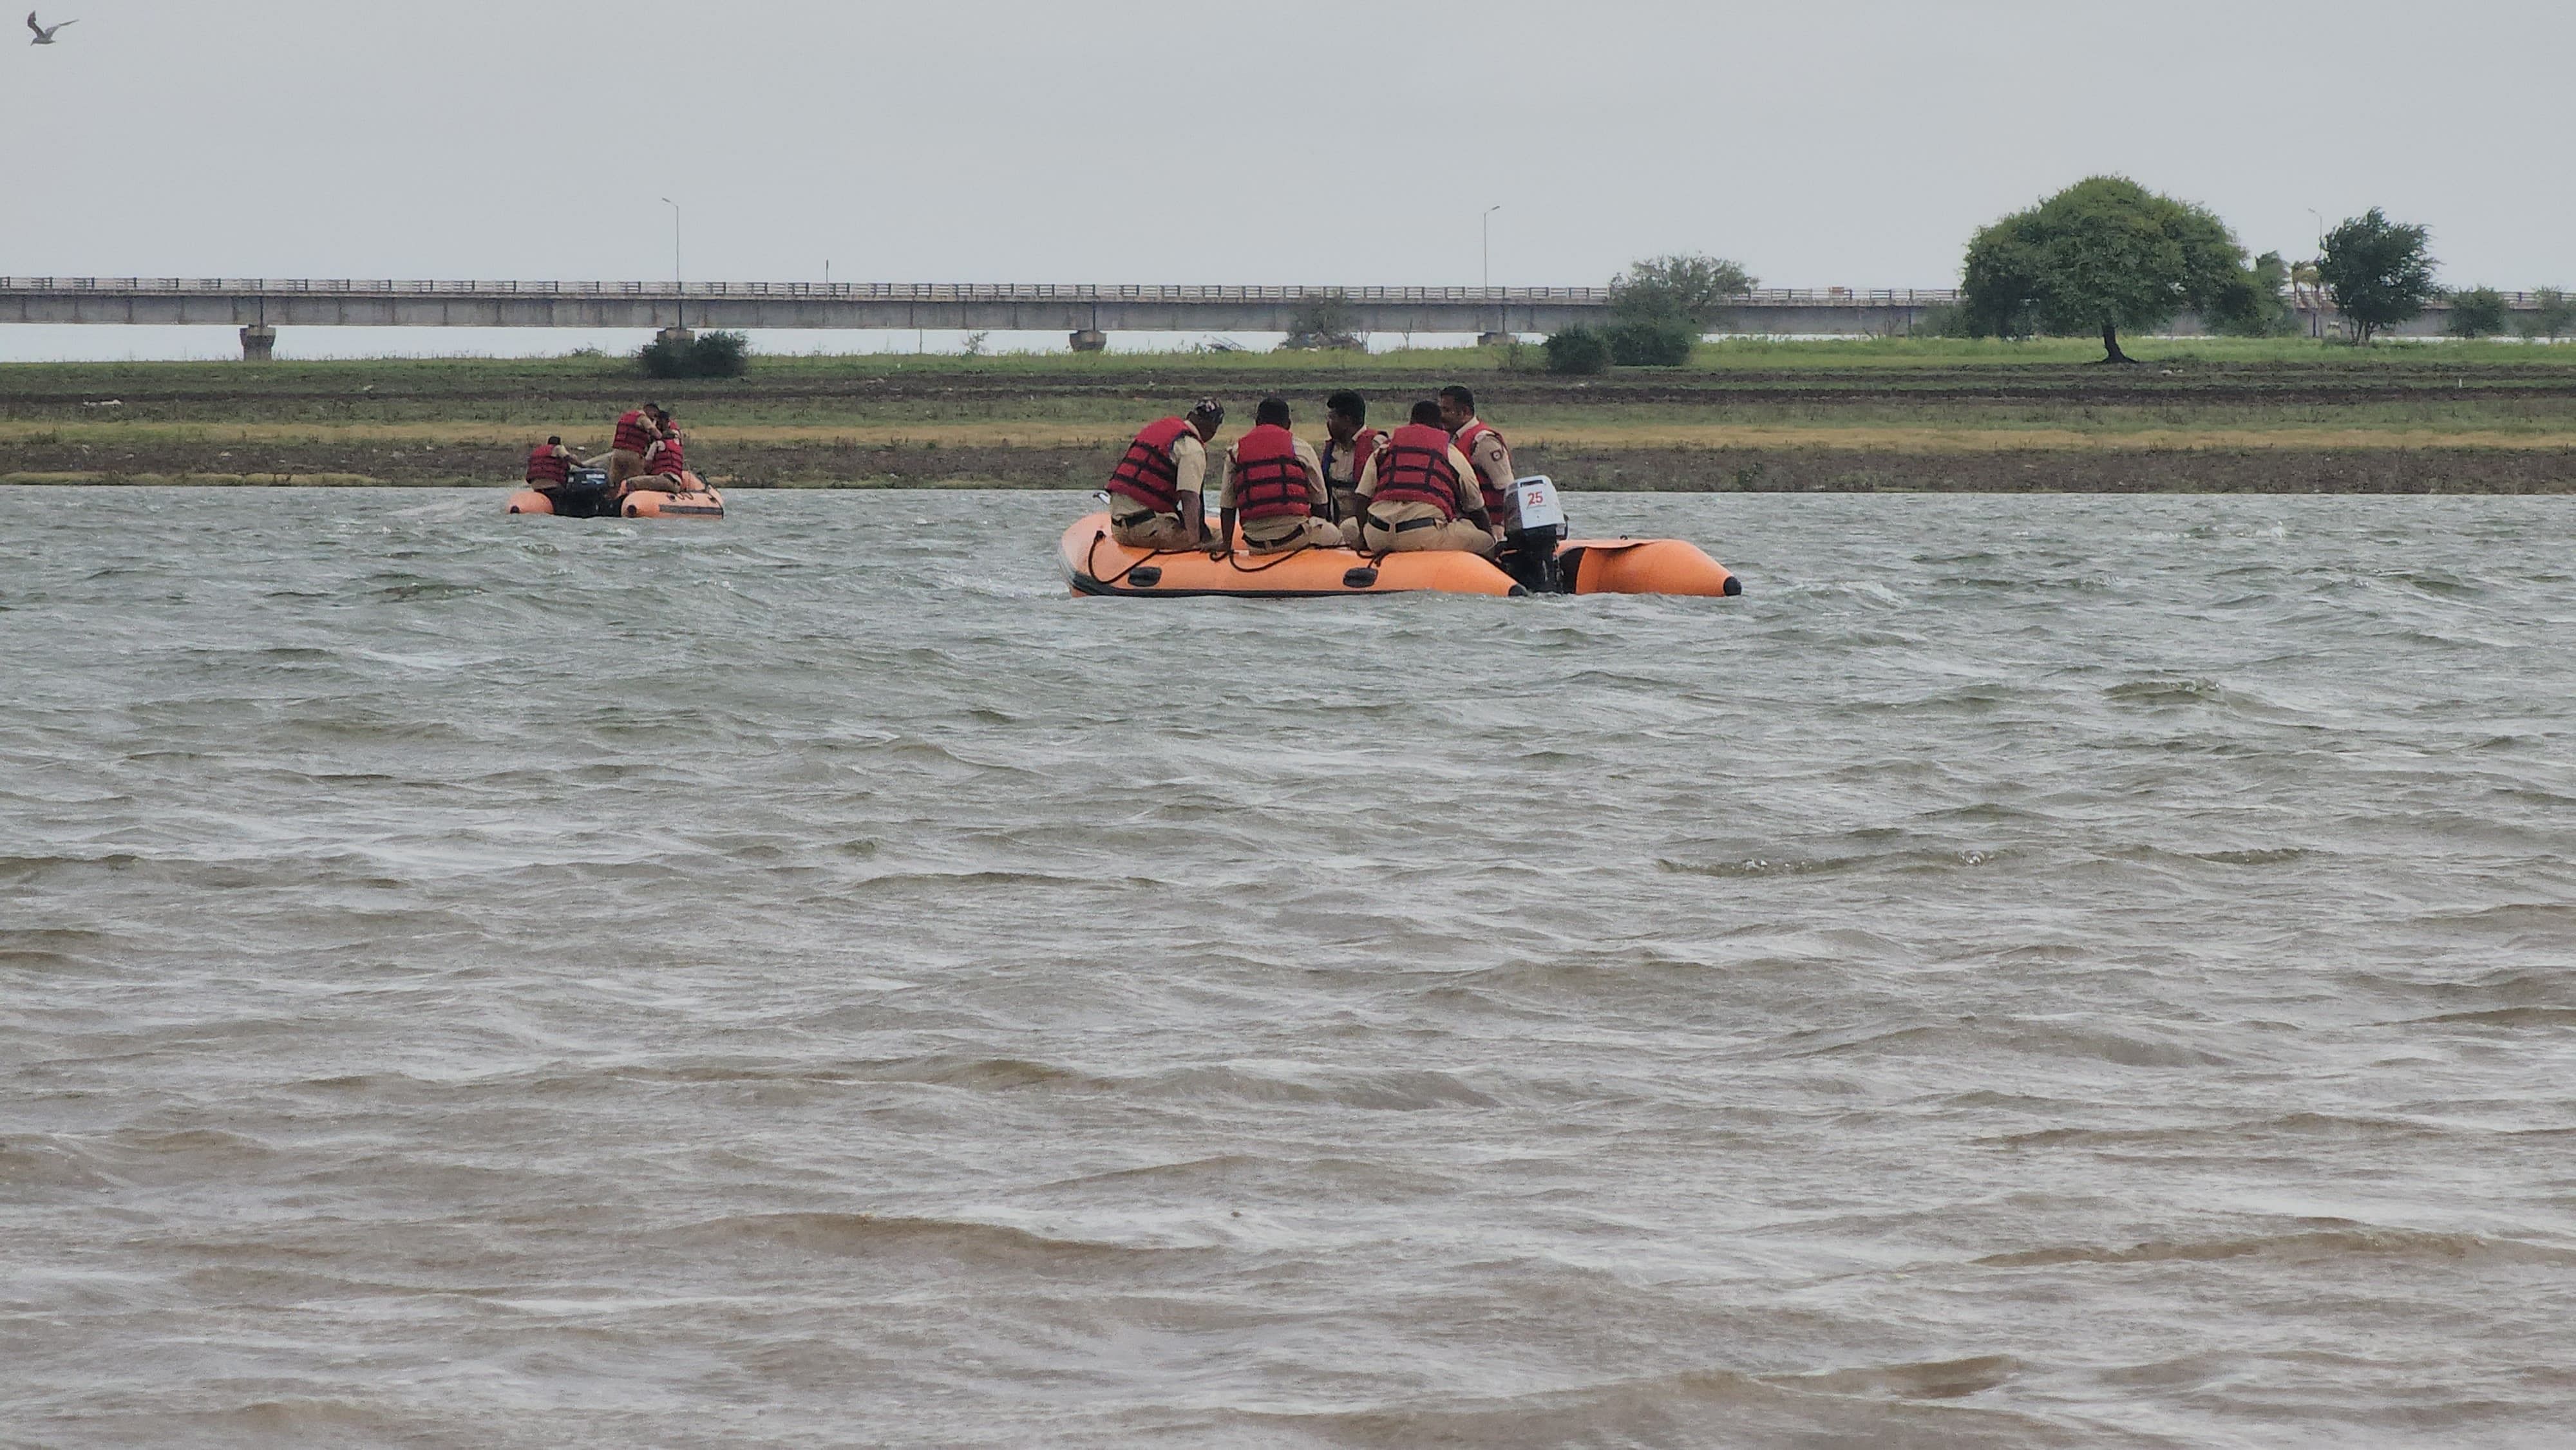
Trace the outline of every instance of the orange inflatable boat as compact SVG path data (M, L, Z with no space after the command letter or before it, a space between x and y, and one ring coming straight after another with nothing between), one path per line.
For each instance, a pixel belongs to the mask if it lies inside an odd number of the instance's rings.
M640 489L612 502L607 497L607 475L599 470L576 470L564 489L548 492L525 487L510 496L507 513L585 518L617 516L632 519L659 518L721 520L725 515L724 498L692 473L682 475L693 489L676 495Z
M1513 596L1526 592L1487 560L1464 552L1429 552L1368 556L1346 549L1309 549L1275 555L1256 555L1239 548L1230 558L1216 560L1203 551L1156 553L1119 544L1111 538L1109 514L1101 511L1078 520L1063 536L1060 554L1075 594L1144 597L1235 596L1257 598L1299 598L1425 592Z
M1214 559L1202 551L1156 553L1121 545L1110 537L1109 515L1103 511L1083 517L1067 530L1060 543L1060 558L1074 594L1098 596L1303 598L1429 592L1515 597L1529 592L1502 570L1480 556L1454 551L1370 555L1348 549L1309 549L1278 555L1256 555L1239 548L1230 558ZM1727 597L1741 594L1740 580L1686 540L1571 540L1560 546L1558 576L1563 593L1649 593Z

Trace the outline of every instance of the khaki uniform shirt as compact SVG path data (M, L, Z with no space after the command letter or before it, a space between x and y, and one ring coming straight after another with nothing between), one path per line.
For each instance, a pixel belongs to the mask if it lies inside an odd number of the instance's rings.
M1507 447L1499 434L1489 432L1480 438L1472 456L1475 472L1461 477L1481 477L1487 488L1507 501L1504 511L1492 521L1507 532L1518 526L1517 476ZM1470 427L1478 420L1470 419Z
M1193 429L1182 433L1171 446L1171 454L1175 469L1175 492L1182 495L1198 493L1203 489L1208 466L1208 456L1206 446Z
M1405 523L1424 518L1438 518L1441 512L1431 503L1409 501L1391 504L1380 510L1364 503L1363 515L1373 514L1388 524ZM1460 479L1459 517L1463 520L1474 507L1481 507L1481 499L1468 494L1474 487L1471 465L1465 455L1453 445L1448 451L1449 463ZM1372 456L1362 469L1356 493L1364 500L1373 500L1378 481L1376 456Z
M1329 487L1339 491L1355 491L1359 478L1371 458L1354 448L1342 448L1337 451L1331 461L1331 471L1328 478Z

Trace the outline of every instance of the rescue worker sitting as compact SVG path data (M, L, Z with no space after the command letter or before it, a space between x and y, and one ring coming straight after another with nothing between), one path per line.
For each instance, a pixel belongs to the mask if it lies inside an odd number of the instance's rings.
M1326 403L1327 442L1320 456L1332 502L1332 517L1338 524L1358 517L1357 488L1360 473L1385 437L1383 433L1366 427L1366 400L1357 392L1345 391L1333 393Z
M674 421L665 414L661 433L645 454L645 471L629 480L626 492L647 491L677 494L701 491L702 484L686 468L684 439Z
M1220 502L1220 524L1209 554L1220 559L1231 556L1238 515L1248 551L1259 556L1307 548L1340 548L1342 531L1325 516L1331 505L1322 465L1311 445L1293 435L1289 403L1274 396L1258 404L1255 427L1228 449Z
M1186 415L1161 419L1140 431L1113 472L1109 484L1112 539L1124 546L1162 552L1174 552L1206 548L1208 531L1201 496L1208 464L1206 444L1223 424L1224 407L1211 398L1196 403Z
M1499 544L1495 559L1514 579L1532 592L1553 592L1560 529L1552 524L1542 529L1525 529L1521 520L1518 478L1508 446L1500 433L1477 416L1474 397L1466 387L1453 385L1443 389L1439 397L1442 424L1453 433L1458 448L1475 469L1472 477L1493 520Z
M1363 469L1358 488L1361 515L1341 525L1345 542L1373 553L1456 550L1490 557L1497 546L1492 522L1479 494L1466 480L1472 476L1471 466L1441 425L1439 404L1427 399L1414 405L1409 424L1394 431Z
M612 491L620 490L630 479L647 472L646 455L660 436L668 416L658 403L648 402L641 407L623 414L616 421L609 461L609 480Z
M596 473L589 473L576 483L574 472L589 466L563 445L560 436L550 436L545 443L531 449L524 478L529 487L545 495L561 516L589 517L605 502L606 492Z

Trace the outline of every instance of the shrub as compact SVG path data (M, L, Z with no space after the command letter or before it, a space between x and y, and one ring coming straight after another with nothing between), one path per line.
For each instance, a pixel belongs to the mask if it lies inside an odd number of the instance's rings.
M2518 320L2518 328L2526 338L2546 338L2554 342L2572 326L2576 326L2576 303L2571 303L2563 291L2555 288L2541 288L2532 293L2533 309Z
M2506 326L2506 304L2501 294L2493 288L2484 286L2455 292L2451 296L2451 312L2444 329L2452 336L2472 340L2504 331Z
M1336 291L1306 299L1291 318L1288 332L1280 350L1365 350L1365 340L1353 330L1350 306L1346 294Z
M706 378L741 377L747 372L750 349L748 337L738 332L718 331L701 334L692 343L690 361L694 376Z
M1567 328L1548 337L1544 345L1547 372L1559 375L1598 375L1609 371L1612 356L1609 344L1602 334L1588 327L1576 326Z
M748 371L749 341L743 334L732 332L712 332L699 335L685 345L658 337L639 352L638 359L647 376L659 379L726 378L743 376Z
M1625 366L1677 367L1687 363L1700 337L1699 326L1690 322L1676 319L1618 323L1609 330L1606 339L1613 362Z
M2268 252L2258 257L2244 273L2228 282L2210 302L2203 320L2220 335L2243 337L2273 337L2294 335L2300 327L2288 293L2291 283L2291 267L2278 252Z
M1949 339L1965 339L1973 336L1970 319L1966 309L1957 303L1943 303L1924 308L1912 321L1908 334L1915 337Z

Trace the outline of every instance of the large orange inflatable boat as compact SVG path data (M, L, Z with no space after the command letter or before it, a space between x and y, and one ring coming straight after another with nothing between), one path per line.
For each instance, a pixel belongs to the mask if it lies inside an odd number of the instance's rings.
M726 515L723 496L692 473L682 476L694 488L674 495L641 489L618 499L608 498L606 473L599 470L575 470L569 482L560 490L523 488L510 496L506 511L514 515L546 515L577 518L614 517L720 520Z
M1239 548L1229 558L1215 559L1203 551L1157 553L1121 545L1111 538L1107 512L1086 515L1067 530L1060 543L1061 561L1075 594L1099 596L1299 598L1427 592L1513 597L1529 592L1493 563L1465 552L1429 552L1371 555L1348 549L1308 549L1277 555L1256 555ZM1743 592L1739 579L1686 540L1568 540L1559 547L1557 578L1560 592L1575 594L1629 593L1731 597Z

